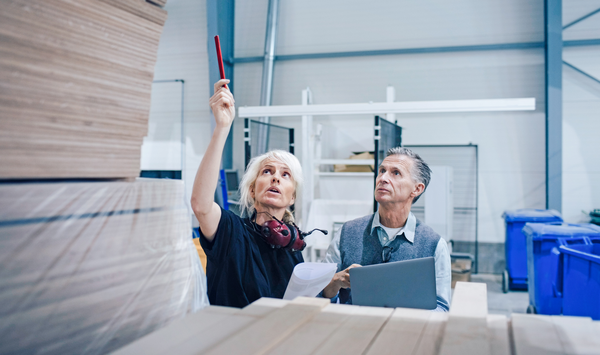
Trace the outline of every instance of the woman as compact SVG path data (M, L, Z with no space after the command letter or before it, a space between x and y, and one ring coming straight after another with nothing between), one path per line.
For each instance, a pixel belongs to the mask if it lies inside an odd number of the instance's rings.
M193 210L199 222L200 242L207 256L207 269L208 295L211 304L238 307L243 307L261 297L271 297L282 298L295 265L304 261L300 252L271 247L261 233L262 225L274 219L288 223L293 223L293 217L288 208L295 203L296 193L302 181L302 173L300 163L292 154L282 151L272 151L253 159L250 163L240 185L240 201L242 214L251 217L241 218L229 211L223 210L214 201L214 193L217 185L222 152L235 115L234 98L226 85L230 80L223 79L214 84L215 92L209 102L216 121L216 126L207 150L199 167L194 183L191 201Z

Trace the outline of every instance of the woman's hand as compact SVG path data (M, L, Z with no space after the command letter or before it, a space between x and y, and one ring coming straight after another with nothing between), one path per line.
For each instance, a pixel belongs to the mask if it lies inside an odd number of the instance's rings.
M232 94L225 85L230 82L228 79L222 79L214 84L214 95L210 98L209 103L216 121L217 127L229 128L233 121L235 116L235 101Z
M338 293L341 288L345 289L350 287L350 280L349 269L362 266L358 264L352 264L347 268L335 274L330 282L323 291L323 296L327 298L332 298Z
M213 135L198 169L194 182L191 199L191 205L199 224L203 235L211 243L214 239L221 216L221 209L214 201L214 195L217 185L223 149L235 115L234 99L229 89L225 85L230 81L225 79L219 81L214 85L215 93L210 99L209 103L214 115L217 126L213 132Z

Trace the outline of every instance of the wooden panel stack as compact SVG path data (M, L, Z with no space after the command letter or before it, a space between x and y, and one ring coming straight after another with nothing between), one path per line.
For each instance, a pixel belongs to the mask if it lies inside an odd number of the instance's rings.
M147 135L151 90L159 40L167 14L160 6L166 1L121 0L10 0L2 2L0 14L0 179L79 178L133 178L139 175L142 138Z
M0 353L105 353L116 349L142 336L208 304L204 273L192 241L190 216L183 201L183 182L175 180L140 179L134 182L30 183L0 184L0 328Z
M312 298L298 298L293 301L263 298L242 309L210 306L151 334L115 352L114 355L153 354L310 354L451 354L471 355L480 354L600 354L600 323L587 318L514 314L512 320L503 315L487 315L486 285L481 284L458 282L455 291L450 312L446 314L422 310L397 308L392 309L330 304L327 300Z

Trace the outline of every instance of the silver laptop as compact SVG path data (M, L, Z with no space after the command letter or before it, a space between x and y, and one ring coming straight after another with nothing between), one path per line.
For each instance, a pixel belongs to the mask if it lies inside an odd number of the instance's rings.
M435 265L433 256L417 259L379 264L353 268L349 270L352 296L352 304L366 306L418 308L423 309L435 309L437 305L436 289Z

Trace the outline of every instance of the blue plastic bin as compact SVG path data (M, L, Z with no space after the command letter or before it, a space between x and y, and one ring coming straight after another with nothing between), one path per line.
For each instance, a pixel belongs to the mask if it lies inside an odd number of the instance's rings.
M596 230L584 224L565 224L557 223L545 224L527 223L523 229L523 233L527 236L528 274L528 279L530 306L534 308L536 313L550 315L560 315L562 310L562 299L557 293L557 280L562 269L559 264L560 246L587 245L591 244L589 236L600 236L600 230Z
M591 245L560 246L563 257L562 290L563 302L563 315L584 316L590 317L595 320L600 320L600 239L595 239Z
M502 217L504 218L506 234L505 243L506 271L508 281L508 289L515 290L513 289L527 290L528 284L527 279L528 274L527 265L526 239L522 232L524 225L529 222L541 223L562 222L563 220L559 212L554 210L528 209L522 209L511 211L505 211Z

